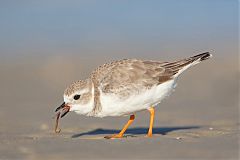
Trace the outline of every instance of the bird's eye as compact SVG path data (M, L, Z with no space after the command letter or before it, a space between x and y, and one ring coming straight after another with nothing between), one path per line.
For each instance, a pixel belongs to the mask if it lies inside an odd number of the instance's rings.
M78 100L80 97L80 95L75 95L74 98L74 100Z

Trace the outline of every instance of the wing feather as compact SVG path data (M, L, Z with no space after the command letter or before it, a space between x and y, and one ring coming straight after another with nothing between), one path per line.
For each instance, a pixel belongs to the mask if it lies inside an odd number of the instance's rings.
M100 87L103 93L112 93L120 95L118 96L124 97L128 96L134 92L134 93L138 93L139 92L143 89L145 90L150 88L154 86L154 85L158 85L167 81L171 79L174 73L169 69L162 67L163 63L152 61L142 61L140 60L133 59L129 60L124 60L115 64L107 73L101 76L103 78L99 79Z

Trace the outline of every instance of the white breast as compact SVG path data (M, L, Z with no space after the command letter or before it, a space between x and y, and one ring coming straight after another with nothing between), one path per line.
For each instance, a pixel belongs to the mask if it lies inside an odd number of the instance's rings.
M102 111L97 115L98 117L113 116L117 116L128 115L134 113L138 111L144 110L159 103L167 96L172 92L175 87L175 82L174 80L170 80L157 86L154 86L150 89L143 91L140 93L136 95L132 95L126 99L120 99L117 95L111 94L107 94L100 92L100 98L102 106Z

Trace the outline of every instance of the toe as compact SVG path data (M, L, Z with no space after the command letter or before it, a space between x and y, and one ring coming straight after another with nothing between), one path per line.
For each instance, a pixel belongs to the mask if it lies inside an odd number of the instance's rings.
M151 138L152 136L152 134L147 134L146 137Z
M109 139L122 138L124 136L122 135L116 134L114 135L106 136L103 138Z

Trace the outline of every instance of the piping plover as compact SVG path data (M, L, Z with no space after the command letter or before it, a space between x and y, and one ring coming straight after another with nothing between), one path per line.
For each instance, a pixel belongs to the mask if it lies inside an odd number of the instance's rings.
M181 73L190 67L198 63L211 57L212 56L209 52L198 54L198 55L172 62L149 61L145 60L130 59L126 59L104 64L93 71L88 79L76 81L66 88L63 96L64 100L63 104L54 111L57 112L57 125L59 117L65 116L70 110L82 115L98 117L130 115L130 119L121 131L120 133L105 137L106 138L122 138L124 133L128 127L134 120L136 112L146 110L150 111L150 123L147 135L148 137L152 137L152 130L154 119L154 107L170 94L175 88L177 79ZM56 124L55 130L57 133L57 126Z

